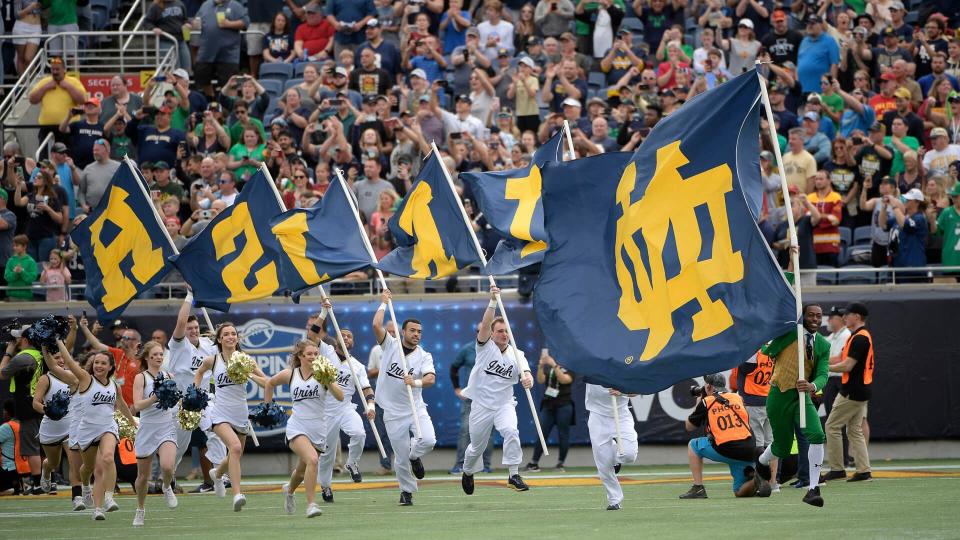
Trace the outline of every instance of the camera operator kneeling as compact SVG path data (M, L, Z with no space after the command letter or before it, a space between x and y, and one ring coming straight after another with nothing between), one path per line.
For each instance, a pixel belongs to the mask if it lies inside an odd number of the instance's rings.
M703 458L728 465L733 479L733 490L736 497L769 496L771 489L768 483L755 474L753 467L755 448L754 437L749 426L749 416L739 395L726 391L725 377L721 374L704 375L705 387L691 387L691 394L698 398L696 407L685 422L686 431L692 431L706 423L708 435L690 440L688 447L689 464L694 483L690 490L678 498L683 499L695 499L708 498L703 484Z

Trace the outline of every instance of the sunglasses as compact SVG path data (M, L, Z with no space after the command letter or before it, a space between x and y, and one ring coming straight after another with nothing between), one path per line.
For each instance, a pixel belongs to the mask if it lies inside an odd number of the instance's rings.
M297 174L299 175L294 175L294 178L301 179L301 178L306 180L307 176L302 174Z
M219 182L219 184L225 184L233 182L233 180L231 179L220 179Z

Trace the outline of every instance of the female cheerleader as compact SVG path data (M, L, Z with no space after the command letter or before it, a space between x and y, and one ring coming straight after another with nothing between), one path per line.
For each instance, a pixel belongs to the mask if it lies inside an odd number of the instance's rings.
M216 328L215 341L219 351L216 355L205 358L194 375L194 384L200 389L205 372L211 371L215 387L215 396L209 408L211 422L214 433L221 439L228 451L227 459L223 461L209 473L214 482L214 489L218 497L225 497L225 488L222 476L224 472L228 472L234 497L233 502L234 511L239 512L247 502L241 491L241 473L240 462L248 430L248 414L246 384L234 384L227 374L227 361L235 351L239 351L239 337L236 327L231 323L223 323ZM267 376L257 367L250 375L249 379L262 387L267 384Z
M71 403L65 416L59 420L54 420L45 415L41 421L39 432L39 440L46 458L43 463L41 482L42 489L52 495L57 493L57 485L51 481L52 472L59 468L63 451L66 450L74 510L86 509L82 501L79 473L81 459L79 452L64 447L68 440L75 407ZM71 394L76 393L78 380L72 373L64 368L64 362L59 352L52 355L44 347L43 355L45 362L41 367L43 373L37 382L33 403L33 409L46 415L45 404L52 396L61 391Z
M112 355L106 352L93 352L85 370L74 360L61 340L57 340L59 351L67 366L78 379L77 399L82 402L83 414L77 429L77 441L82 454L81 478L90 478L90 472L94 473L93 500L94 505L93 520L105 520L105 512L117 511L119 507L113 499L113 490L116 480L116 467L114 455L119 440L117 424L113 415L117 409L133 426L137 423L124 401L118 398L120 391L118 385L111 378L115 371L115 363Z
M306 518L317 517L323 512L315 502L318 460L318 451L322 452L326 445L326 429L323 421L327 392L340 402L344 399L343 393L336 381L328 385L323 385L313 378L312 362L319 356L319 348L312 342L305 340L296 343L287 368L274 375L265 385L264 402L271 402L274 386L289 384L293 411L287 422L285 437L288 445L299 458L298 464L292 473L289 482L283 485L281 489L285 497L285 511L291 515L295 510L294 492L301 482L305 484L307 503Z
M168 508L177 508L178 502L171 485L174 474L174 464L177 452L177 437L173 409L162 409L158 408L154 385L164 359L164 348L155 341L148 341L144 346L139 357L141 372L135 377L133 389L133 411L140 413L140 424L134 444L138 470L135 486L138 505L133 522L133 526L144 526L145 502L151 470L153 454L157 454L162 476L162 492ZM166 378L171 376L167 373L163 373Z

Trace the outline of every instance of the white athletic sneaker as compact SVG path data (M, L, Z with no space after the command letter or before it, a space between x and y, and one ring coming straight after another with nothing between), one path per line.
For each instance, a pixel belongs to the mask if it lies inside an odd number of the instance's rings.
M94 508L94 501L92 492L92 488L88 485L82 487L82 496L84 505L88 508Z
M214 484L214 491L217 496L221 498L225 497L225 486L222 478L215 473L215 469L210 469L209 474Z
M284 508L287 514L293 514L296 508L295 497L294 493L291 492L289 488L289 483L282 484L281 491L284 496ZM309 515L309 508L308 513Z
M50 492L51 488L51 482L49 477L45 477L41 476L40 485L43 492L48 493Z
M73 511L81 511L86 509L86 505L82 496L74 496L72 502L73 500Z
M238 494L234 496L233 503L233 508L235 512L240 512L242 508L246 503L246 500L244 494Z
M95 508L92 515L92 519L96 521L100 521L105 520L105 515L103 511L99 508Z
M137 508L135 514L132 524L135 527L139 527L144 525L145 509Z
M307 508L306 513L306 517L309 518L320 516L322 512L321 508L315 503L310 503Z
M781 492L780 485L779 483L772 485L771 493L779 493Z
M178 507L178 501L176 496L171 486L168 485L163 488L163 493L164 499L168 507L172 509Z
M105 506L106 504L105 512L113 512L119 510L119 505L115 501L111 495L107 495L105 498Z

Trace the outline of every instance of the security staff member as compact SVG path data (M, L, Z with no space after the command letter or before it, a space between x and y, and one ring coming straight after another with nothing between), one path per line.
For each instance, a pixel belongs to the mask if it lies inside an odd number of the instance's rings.
M767 416L766 401L772 377L774 361L760 350L755 355L735 368L730 375L731 387L742 398L747 411L756 446L762 450L773 441L772 426ZM777 464L776 460L771 460L771 475L776 478Z
M706 423L708 435L692 439L688 446L689 462L694 484L680 499L700 499L708 498L703 483L703 458L728 465L733 479L733 490L736 497L770 496L770 485L755 473L751 482L748 470L753 473L753 464L756 448L748 414L742 398L738 395L727 391L723 374L704 375L705 385L702 390L696 406L685 422L686 431L692 431Z
M823 475L822 481L845 478L841 429L846 426L850 454L855 461L856 472L847 482L871 480L872 476L866 442L862 427L871 393L875 365L874 350L871 336L865 325L868 315L868 308L863 303L851 303L844 312L844 322L852 333L843 350L840 363L830 366L830 371L842 373L840 394L836 399L826 424L827 440L827 455L830 471Z

